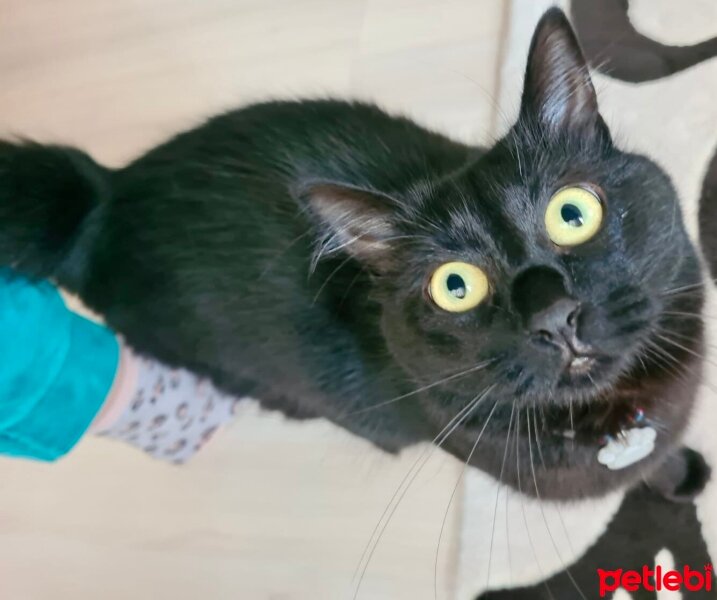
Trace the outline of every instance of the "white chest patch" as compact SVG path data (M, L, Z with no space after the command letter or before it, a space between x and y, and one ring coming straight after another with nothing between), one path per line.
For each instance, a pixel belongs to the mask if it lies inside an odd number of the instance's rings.
M611 470L618 470L629 466L643 459L653 452L655 446L656 432L652 427L626 429L616 439L610 439L607 445L600 449L597 456L598 461Z

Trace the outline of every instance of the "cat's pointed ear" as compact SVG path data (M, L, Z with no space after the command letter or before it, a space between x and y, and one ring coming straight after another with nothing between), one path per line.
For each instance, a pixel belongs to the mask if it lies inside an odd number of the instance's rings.
M559 8L551 8L543 15L537 26L531 43L526 70L520 114L525 118L536 119L540 125L552 133L568 130L580 130L589 133L605 127L599 114L596 94L592 83L587 65L574 32L564 13Z
M319 234L315 262L326 256L342 252L351 255L376 271L383 271L392 264L392 242L398 234L394 221L396 202L393 198L376 191L330 182L319 182L305 186L301 192L309 210L315 220Z

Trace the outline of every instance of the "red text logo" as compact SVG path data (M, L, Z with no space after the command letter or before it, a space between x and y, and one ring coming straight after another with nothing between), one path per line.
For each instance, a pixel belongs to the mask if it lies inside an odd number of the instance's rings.
M661 566L657 565L654 570L649 569L645 564L641 571L620 569L612 570L598 569L599 585L599 592L601 599L609 592L613 592L620 588L630 592L642 589L649 591L659 591L664 590L673 591L684 590L691 591L712 590L713 569L711 564L706 564L702 570L694 570L685 565L682 571L671 570L663 571Z

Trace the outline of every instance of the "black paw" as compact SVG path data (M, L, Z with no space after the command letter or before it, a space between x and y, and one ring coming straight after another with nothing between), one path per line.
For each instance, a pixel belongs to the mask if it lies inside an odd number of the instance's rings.
M709 480L712 471L701 454L689 448L683 447L669 455L663 464L650 477L647 482L650 487L672 502L690 502L701 493Z

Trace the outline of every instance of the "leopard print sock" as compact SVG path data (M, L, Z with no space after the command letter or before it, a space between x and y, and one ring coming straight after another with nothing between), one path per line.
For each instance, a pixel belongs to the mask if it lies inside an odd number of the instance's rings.
M172 369L158 362L135 355L138 364L137 385L133 399L118 419L107 428L99 431L98 435L125 441L143 450L156 458L178 464L184 463L202 447L220 426L232 419L237 399L220 392L205 378L201 378L183 369Z

